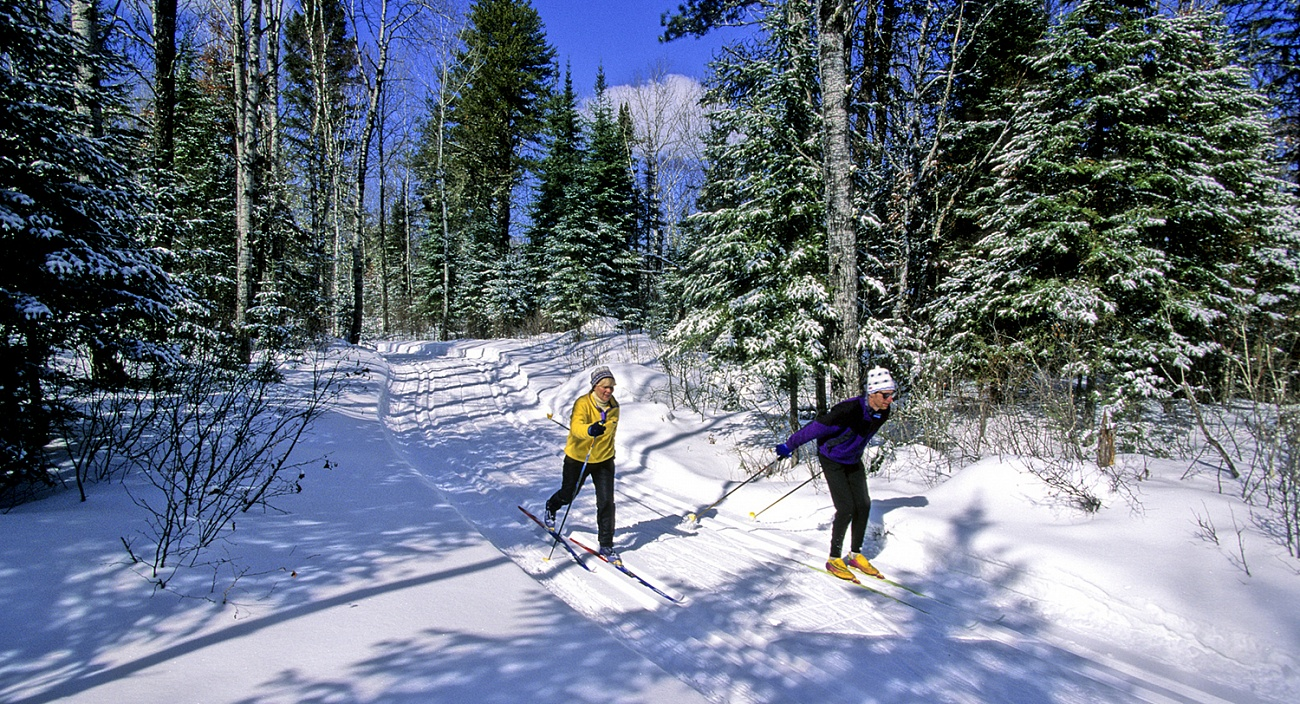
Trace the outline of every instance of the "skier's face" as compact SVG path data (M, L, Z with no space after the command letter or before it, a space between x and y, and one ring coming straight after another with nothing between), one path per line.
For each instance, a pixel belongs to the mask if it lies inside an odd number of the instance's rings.
M894 398L894 391L884 391L870 394L868 400L869 405L873 410L880 411L887 409L891 404Z
M615 386L614 380L609 378L601 380L593 390L599 400L603 403L608 402L613 395Z

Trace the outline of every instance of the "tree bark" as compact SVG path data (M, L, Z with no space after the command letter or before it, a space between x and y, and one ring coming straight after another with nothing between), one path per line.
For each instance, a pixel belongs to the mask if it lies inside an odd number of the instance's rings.
M830 282L835 319L831 332L830 347L831 361L840 371L833 379L833 391L839 396L856 394L860 385L858 298L857 243L852 190L852 158L849 141L847 58L848 26L852 5L849 0L820 0L818 17L819 69L822 85L824 144L823 172L825 188L826 223Z
M91 137L98 138L103 136L103 107L97 97L101 88L101 77L97 65L81 65L78 81L79 94L90 98L77 106L78 110L88 118ZM70 26L74 34L82 40L88 53L99 54L102 48L99 26L99 9L97 0L72 0L70 8Z
M261 70L261 47L263 32L263 16L261 0L233 0L234 19L233 36L235 57L234 61L236 181L236 294L234 324L235 332L246 353L251 352L247 331L249 311L252 306L254 278L252 249L256 227L255 205L260 193L260 180L258 170L258 152L260 148Z
M155 76L154 167L160 171L171 171L174 161L175 89L176 31L177 0L154 0L154 72Z

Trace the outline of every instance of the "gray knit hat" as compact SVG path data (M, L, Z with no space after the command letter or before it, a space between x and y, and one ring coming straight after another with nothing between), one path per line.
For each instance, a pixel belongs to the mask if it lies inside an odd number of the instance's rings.
M592 371L590 379L592 388L593 388L602 380L607 378L612 379L615 377L607 366L601 366Z

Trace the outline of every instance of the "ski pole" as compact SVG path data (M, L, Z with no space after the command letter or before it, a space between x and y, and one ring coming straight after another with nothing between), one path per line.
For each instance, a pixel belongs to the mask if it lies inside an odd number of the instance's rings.
M694 523L698 521L698 516L705 513L719 504L738 489L763 475L778 463L785 458L778 457L744 481L727 492L711 504L696 512L687 514L685 521L689 523Z
M554 422L558 425L566 430L570 429L560 421L555 419L551 413L547 413L546 417Z
M812 476L764 508L757 512L752 512L748 515L751 519L755 519L764 512L791 495L801 488L814 480L822 474L821 469Z
M551 551L547 558L548 562L551 558L562 534L561 532L566 522L573 503L580 490L585 479L586 472L590 457L591 450L589 450L583 463L578 480L566 506L564 515L559 525L555 530L556 536L552 546Z

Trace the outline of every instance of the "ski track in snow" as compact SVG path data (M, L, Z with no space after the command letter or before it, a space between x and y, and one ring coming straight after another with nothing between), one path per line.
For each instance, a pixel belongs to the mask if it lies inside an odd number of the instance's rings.
M584 552L595 573L585 571L559 546L552 551L545 534L515 508L519 504L540 516L544 499L558 487L565 431L546 417L540 399L545 370L523 368L485 342L381 343L379 350L389 364L389 385L378 407L392 444L418 475L507 556L582 615L597 622L631 648L718 702L834 701L893 702L1254 702L1263 700L1179 668L1043 622L1031 608L1014 609L1021 596L982 576L978 558L958 554L942 575L889 575L930 595L927 599L870 579L864 582L929 612L925 613L794 563L821 564L826 529L810 523L803 532L736 521L715 510L701 517L696 527L684 525L681 518L717 497L682 496L655 479L660 467L649 446L622 445L631 418L625 404L616 479L617 544L629 568L686 604L674 605ZM594 539L594 510L587 481L568 516L565 532Z

